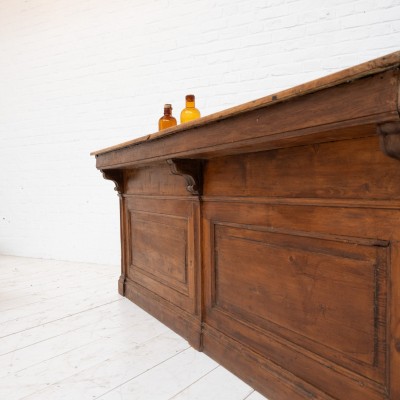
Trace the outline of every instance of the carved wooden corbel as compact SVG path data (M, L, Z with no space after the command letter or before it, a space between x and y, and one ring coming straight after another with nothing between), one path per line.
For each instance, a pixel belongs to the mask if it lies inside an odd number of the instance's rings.
M121 195L123 191L123 174L122 170L115 169L115 170L111 169L109 170L101 170L104 179L113 181L115 185L115 186L114 190L118 192L119 195Z
M186 183L186 187L187 191L194 195L202 195L202 160L196 159L168 159L167 162L170 167L171 172L176 175L184 177Z
M379 135L380 139L380 143L381 149L387 156L400 160L400 122L389 122L378 125L377 131Z

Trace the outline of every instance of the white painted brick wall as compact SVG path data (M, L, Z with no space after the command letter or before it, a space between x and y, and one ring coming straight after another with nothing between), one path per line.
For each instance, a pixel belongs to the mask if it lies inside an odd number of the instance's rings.
M400 49L400 0L251 0L0 0L0 253L49 258L119 264L118 199L110 182L102 179L89 152L155 131L165 102L173 102L175 114L179 115L185 94L195 92L198 106L204 115L263 96Z

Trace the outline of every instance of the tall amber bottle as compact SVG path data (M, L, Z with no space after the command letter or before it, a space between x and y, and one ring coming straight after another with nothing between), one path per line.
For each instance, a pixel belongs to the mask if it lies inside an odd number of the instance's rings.
M177 125L177 121L176 120L172 115L172 105L170 104L165 104L164 107L164 114L159 120L159 130L162 130Z
M192 94L188 94L190 95L186 95L186 106L182 111L180 115L180 122L182 123L190 121L195 119L200 118L200 114L199 110L195 107L195 96Z

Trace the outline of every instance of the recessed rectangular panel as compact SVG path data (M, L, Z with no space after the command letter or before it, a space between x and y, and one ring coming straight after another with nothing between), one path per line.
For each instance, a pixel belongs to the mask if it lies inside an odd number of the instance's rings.
M386 248L381 246L322 239L297 235L277 233L223 225L215 225L214 262L214 290L213 297L214 307L223 309L238 320L251 322L266 329L276 326L289 340L293 336L301 336L307 339L302 345L317 353L319 349L328 349L359 363L363 363L372 367L377 365L379 347L385 341L377 327L383 319L384 301L379 295L379 276L385 271Z
M187 292L187 219L184 218L140 212L131 212L130 226L131 236L131 269L146 275L150 278L164 283L180 291Z

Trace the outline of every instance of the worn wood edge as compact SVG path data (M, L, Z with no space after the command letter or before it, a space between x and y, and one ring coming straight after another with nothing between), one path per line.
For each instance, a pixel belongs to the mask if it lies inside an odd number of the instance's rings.
M187 158L185 159L198 158L208 159L214 157L245 153L251 153L257 151L266 151L289 147L323 143L328 141L341 140L349 140L376 135L376 124L392 121L399 117L397 112L392 111L370 115L370 116L358 118L297 129L278 132L265 136L259 136L255 138L247 138L211 146L195 148L190 150L171 153L167 153L162 156L143 158L127 162L121 162L114 164L106 163L102 163L102 158L97 158L96 163L96 167L101 170L112 169L122 169L131 168L138 165L142 166L160 163L169 158ZM365 126L369 132L361 134L347 134L338 136L338 132L342 132L357 126ZM325 137L315 140L314 135L321 133L329 135L329 138ZM213 156L207 154L212 149ZM125 151L130 148L123 148L119 150ZM285 144L281 144L284 140ZM249 151L248 146L251 147Z
M388 351L390 355L388 367L388 381L390 389L390 399L400 399L400 382L399 378L400 364L400 268L398 268L400 261L400 242L393 239L390 257L391 262L391 266L388 271L389 277L391 283L388 289L388 295L392 299L388 314L388 321L390 321L390 325L388 327Z
M211 195L202 196L202 201L210 203L226 203L259 204L306 206L314 206L334 208L357 208L380 209L400 210L400 199L383 199L375 200L377 199L347 198L317 198L295 197L291 198L287 197L262 197L252 196L248 197L244 196L225 196L219 195L215 196Z
M319 400L336 400L335 398L280 367L272 361L255 352L231 338L206 324L205 323L203 334L204 352L212 358L224 366L227 358L231 362L227 368L236 375L264 395L271 399L281 399L302 400L308 398ZM255 364L259 365L258 370L262 374L262 378L254 376L251 372L252 368ZM280 396L285 392L290 392L290 397L278 397L277 387ZM219 351L224 352L224 357L220 357ZM217 351L218 347L225 349Z
M118 293L122 296L124 296L125 295L125 291L126 275L123 273L122 272L118 280Z
M242 113L251 111L289 100L296 97L308 94L340 84L350 82L359 79L400 66L400 50L389 54L363 63L337 72L279 92L218 112L208 115L197 120L188 122L180 125L147 135L109 147L99 150L91 152L90 155L97 156L112 151L140 144L146 142L166 137L173 134L222 120Z
M179 201L190 202L194 202L194 203L198 202L198 197L192 196L184 196L164 195L148 193L144 193L136 192L138 193L131 192L133 193L124 193L122 196L127 199L132 198L137 199L168 200Z
M277 344L282 348L288 349L296 359L298 355L324 368L328 365L330 372L341 378L349 383L362 382L362 386L375 393L385 393L386 390L385 383L377 380L370 376L364 375L359 372L349 369L346 365L342 364L333 358L327 358L326 355L320 354L289 339L275 332L266 331L250 322L243 320L234 321L246 329L251 330L256 333L259 337L264 337L270 342ZM222 308L218 306L214 306L209 314L210 318L214 312L224 316L224 318L232 319L233 315ZM211 326L212 322L206 326L216 331L221 335L227 335L217 326ZM352 359L355 363L373 368L373 364L365 363L357 359ZM246 344L241 344L245 347L254 352L258 352L256 348ZM268 353L260 353L262 358ZM358 244L357 241L351 241L355 244ZM341 239L344 244L346 240ZM287 370L286 366L281 368ZM292 375L294 373L288 370ZM323 240L325 238L319 237ZM300 377L298 379L304 379Z
M264 355L243 344L238 342L233 338L206 323L203 325L203 341L205 342L204 351L207 354L212 354L212 358L218 361L218 358L214 357L213 348L207 345L207 341L211 339L219 346L222 346L224 354L234 352L240 353L240 360L250 361L250 364L258 364L264 375L271 375L282 381L285 387L294 388L296 393L300 388L300 396L304 389L308 395L303 398L309 398L317 399L324 398L339 400L336 396L331 395L309 382L289 371ZM336 374L340 375L357 389L357 386L369 390L374 399L381 399L386 393L386 388L381 384L361 375L349 371L344 368L337 365L334 369L330 363L328 368ZM256 389L268 396L273 394L265 392L264 380L261 377L260 382L261 386L257 387L257 382L250 382ZM305 353L298 353L313 360L320 364L321 359L307 350ZM239 364L237 376L243 379L249 381L246 375L246 369L241 369ZM359 376L364 379L361 383ZM229 368L233 372L235 373L235 369ZM222 365L224 360L220 360Z
M125 278L124 292L124 296L153 316L185 339L186 339L191 346L201 352L201 322L199 317L195 317L191 314L186 312L178 307L138 284L128 278Z

